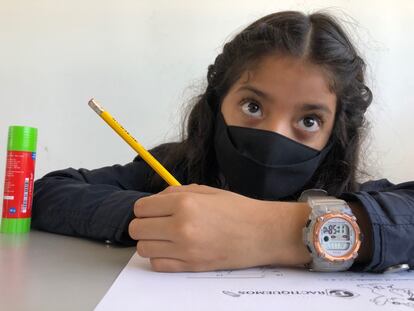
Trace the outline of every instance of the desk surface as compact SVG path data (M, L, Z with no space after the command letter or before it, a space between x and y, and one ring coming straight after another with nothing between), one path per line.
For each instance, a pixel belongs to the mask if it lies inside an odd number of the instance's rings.
M82 239L58 235L37 231L33 231L26 235L12 235L0 234L0 309L12 311L17 310L92 310L99 302L135 251L134 247L124 248Z

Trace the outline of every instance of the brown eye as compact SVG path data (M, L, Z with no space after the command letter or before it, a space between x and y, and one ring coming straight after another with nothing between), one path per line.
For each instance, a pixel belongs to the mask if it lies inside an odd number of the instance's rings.
M321 122L319 118L312 116L308 116L299 120L299 127L304 130L310 132L314 132L319 130Z
M254 102L250 101L247 101L242 104L242 110L246 115L258 118L262 117L263 113L260 106Z

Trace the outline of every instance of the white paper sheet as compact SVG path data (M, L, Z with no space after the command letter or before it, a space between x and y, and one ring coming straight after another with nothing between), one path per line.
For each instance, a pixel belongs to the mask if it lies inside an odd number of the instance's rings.
M376 310L392 311L403 310L414 310L414 270L390 274L356 273L351 272L331 273L323 273L309 272L303 269L270 267L263 267L241 270L222 271L193 273L163 273L151 271L149 261L135 254L98 305L96 310L205 310L287 310L282 308L287 307L291 310L329 310L338 311L361 310L365 311Z

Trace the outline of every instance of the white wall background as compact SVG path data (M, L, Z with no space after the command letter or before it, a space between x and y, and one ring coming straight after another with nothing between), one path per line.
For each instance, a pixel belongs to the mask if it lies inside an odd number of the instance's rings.
M13 124L34 126L39 129L36 176L40 177L50 171L71 166L93 168L131 161L135 154L86 104L94 96L148 149L177 135L182 105L195 95L203 84L207 69L228 39L257 18L275 11L290 9L308 12L328 8L330 12L348 21L346 26L368 63L369 84L374 94L374 102L369 111L369 117L372 123L368 163L370 171L375 177L385 177L396 183L414 179L414 145L413 141L414 91L414 35L413 31L414 1L409 0L379 1L315 1L273 0L239 1L142 0L138 1L128 0L107 1L101 0L0 0L0 198L2 203L7 133L8 126Z

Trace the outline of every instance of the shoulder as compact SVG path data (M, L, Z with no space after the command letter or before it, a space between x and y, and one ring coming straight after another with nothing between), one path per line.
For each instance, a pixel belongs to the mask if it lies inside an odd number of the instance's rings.
M377 191L381 190L394 186L394 184L389 181L390 180L383 178L385 179L373 180L367 181L359 185L359 190L362 191Z

